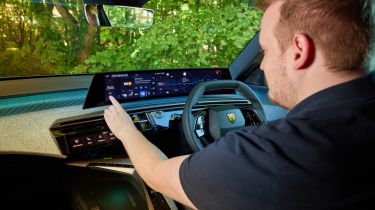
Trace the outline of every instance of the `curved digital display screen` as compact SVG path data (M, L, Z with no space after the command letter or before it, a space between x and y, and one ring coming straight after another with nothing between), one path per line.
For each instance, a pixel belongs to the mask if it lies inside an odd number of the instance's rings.
M179 96L188 95L195 85L201 82L207 81L218 80L231 79L228 69L218 68L213 69L183 69L135 71L118 72L110 73L103 73L95 74L91 85L83 108L89 108L106 105L110 105L109 96L112 96L121 102L153 98L160 98L172 96ZM219 93L233 93L233 91L223 90Z
M204 81L219 80L223 79L223 74L222 70L218 70L210 71L206 70L204 71L169 71L153 72L131 73L105 75L104 81L105 85L105 98L108 99L111 95L117 99L121 100L142 98L159 97L181 95L188 95L194 86L199 83Z

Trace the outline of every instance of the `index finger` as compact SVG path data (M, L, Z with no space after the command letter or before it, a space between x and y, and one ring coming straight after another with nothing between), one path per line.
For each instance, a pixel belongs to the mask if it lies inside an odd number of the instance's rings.
M122 109L122 107L118 101L112 96L109 96L109 98L111 102L116 108L121 109Z

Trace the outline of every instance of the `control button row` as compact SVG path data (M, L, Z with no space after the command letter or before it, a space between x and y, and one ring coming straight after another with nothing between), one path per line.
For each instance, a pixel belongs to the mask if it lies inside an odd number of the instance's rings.
M69 138L70 144L73 150L81 149L82 148L89 147L97 145L101 145L107 143L109 143L116 140L116 138L114 134L112 132L108 131L102 131L104 132L88 135L84 136L74 137Z

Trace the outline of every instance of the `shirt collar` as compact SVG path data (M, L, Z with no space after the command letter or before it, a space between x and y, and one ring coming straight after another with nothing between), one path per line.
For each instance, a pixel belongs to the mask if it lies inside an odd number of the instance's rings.
M336 106L344 104L363 101L370 98L375 98L375 86L373 78L373 75L369 75L336 85L320 91L308 97L291 109L287 115L287 117L292 117L303 113L307 111L316 110L329 106Z

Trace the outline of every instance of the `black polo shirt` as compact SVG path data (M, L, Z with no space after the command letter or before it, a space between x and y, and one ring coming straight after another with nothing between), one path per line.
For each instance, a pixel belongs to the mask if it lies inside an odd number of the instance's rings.
M202 151L192 155L181 164L180 171L180 179L184 190L189 198L196 207L203 210L214 209L232 209L237 210L241 209L262 210L277 209L294 210L317 209L375 209L375 86L371 76L367 76L326 89L311 96L303 101L290 111L284 119L277 120L261 127L246 127L240 130L229 133L216 142L208 146Z

